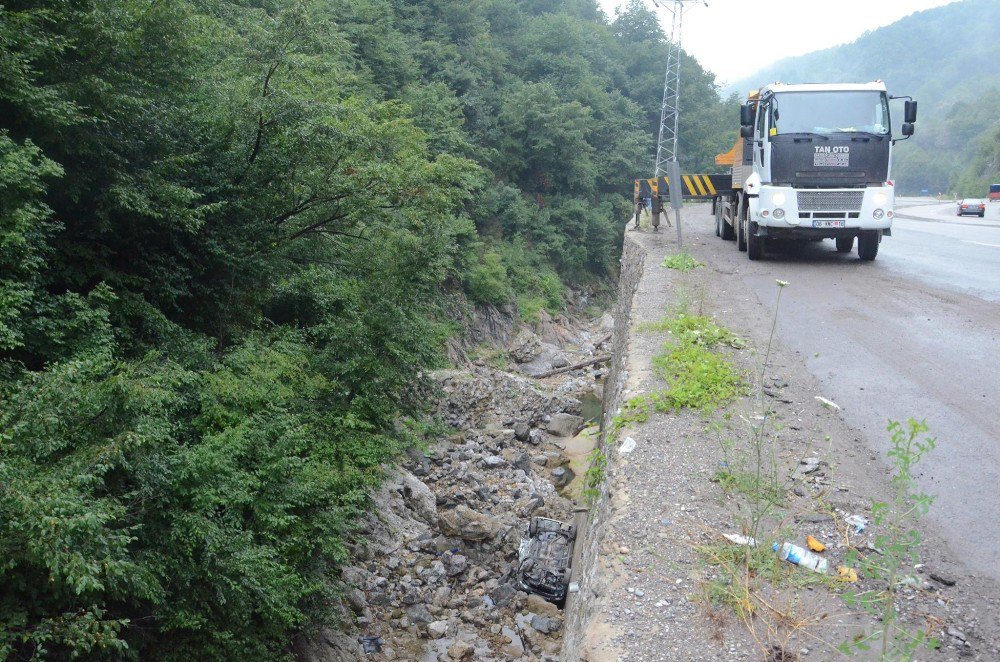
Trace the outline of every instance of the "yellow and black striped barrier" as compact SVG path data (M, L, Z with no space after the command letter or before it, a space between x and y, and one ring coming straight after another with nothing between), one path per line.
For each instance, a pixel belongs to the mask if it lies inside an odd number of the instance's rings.
M683 199L711 199L723 191L731 189L732 178L730 174L690 174L681 176ZM637 179L634 184L634 195L641 197L662 196L665 200L669 195L669 178L665 177Z

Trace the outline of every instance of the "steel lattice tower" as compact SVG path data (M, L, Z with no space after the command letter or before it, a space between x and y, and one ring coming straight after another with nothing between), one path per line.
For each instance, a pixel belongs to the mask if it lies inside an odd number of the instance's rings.
M666 174L666 164L677 159L678 153L678 130L680 109L679 105L681 58L681 41L683 10L683 0L674 0L673 4L671 33L669 42L658 139L655 166L655 176L659 177Z

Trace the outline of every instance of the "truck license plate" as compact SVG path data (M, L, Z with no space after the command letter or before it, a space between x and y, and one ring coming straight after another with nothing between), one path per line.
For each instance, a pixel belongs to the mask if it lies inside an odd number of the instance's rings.
M841 228L845 227L845 220L813 220L813 228Z

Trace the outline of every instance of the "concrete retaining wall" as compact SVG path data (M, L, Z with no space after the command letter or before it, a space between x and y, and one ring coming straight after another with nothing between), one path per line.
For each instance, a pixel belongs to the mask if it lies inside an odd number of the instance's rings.
M626 232L623 249L618 297L613 314L615 321L612 342L612 359L611 368L604 392L604 411L601 422L598 448L603 449L608 459L605 481L600 497L589 512L587 525L576 542L580 553L580 560L574 572L574 580L580 585L580 592L571 595L567 601L564 640L561 659L567 662L577 662L584 659L583 650L588 625L594 614L595 599L605 591L599 567L599 551L611 511L611 496L607 488L615 471L616 454L613 447L613 440L609 440L613 419L621 404L627 373L629 333L634 296L642 275L646 251Z

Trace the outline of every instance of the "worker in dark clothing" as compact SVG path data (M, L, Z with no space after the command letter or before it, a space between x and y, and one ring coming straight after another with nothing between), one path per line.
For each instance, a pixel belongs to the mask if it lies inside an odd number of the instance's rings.
M652 222L654 230L657 230L660 220L660 216L662 212L662 198L658 195L652 197L652 207L651 211L652 215Z

